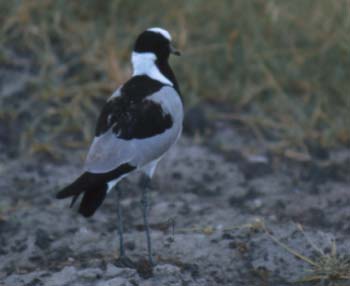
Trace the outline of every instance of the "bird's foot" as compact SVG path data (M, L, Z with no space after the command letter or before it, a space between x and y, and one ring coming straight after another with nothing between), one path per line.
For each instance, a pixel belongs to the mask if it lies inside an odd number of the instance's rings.
M114 264L118 267L121 268L131 268L136 269L137 267L136 263L131 260L131 259L126 256L120 256L116 261Z
M137 269L136 269L139 275L145 279L151 278L153 275L153 269L155 265L153 262L154 261L150 261L143 258L141 258L137 263Z

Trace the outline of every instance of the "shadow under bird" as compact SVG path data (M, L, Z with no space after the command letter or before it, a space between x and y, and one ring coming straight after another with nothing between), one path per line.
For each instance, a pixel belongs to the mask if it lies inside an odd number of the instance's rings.
M177 80L168 62L170 54L180 55L178 51L173 48L169 32L161 28L150 28L139 35L135 43L131 58L133 69L133 76L115 91L105 104L98 119L94 138L87 156L82 174L71 184L59 192L56 197L60 199L72 197L71 205L72 207L79 196L83 195L79 208L79 213L86 217L92 216L105 198L108 192L114 188L122 178L136 171L142 171L142 207L146 234L149 262L153 265L150 231L148 221L148 202L147 193L158 162L162 157L174 144L180 136L183 123L183 105ZM120 205L121 191L117 187L118 228L120 247L119 263L126 266L133 264L125 255L123 239L122 213Z

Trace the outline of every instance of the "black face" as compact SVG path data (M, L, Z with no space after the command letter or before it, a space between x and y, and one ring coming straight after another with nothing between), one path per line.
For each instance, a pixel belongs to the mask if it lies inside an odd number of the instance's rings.
M163 61L168 59L171 51L170 41L163 36L159 33L154 32L150 31L146 31L142 33L141 33L137 39L134 47L134 51L137 52L141 53L146 52L150 52L154 53L159 61Z

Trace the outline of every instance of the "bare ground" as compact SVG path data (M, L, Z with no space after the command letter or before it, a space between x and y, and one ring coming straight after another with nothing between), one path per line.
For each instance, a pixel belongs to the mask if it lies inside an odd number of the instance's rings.
M157 170L154 189L151 194L152 203L150 217L157 266L151 271L143 261L146 257L146 247L140 208L140 190L137 183L138 178L136 174L121 182L127 251L129 257L137 263L137 269L119 268L115 266L118 242L116 229L116 194L112 192L93 218L87 220L68 207L69 201L58 201L54 199L55 192L79 174L84 151L74 152L64 164L54 164L38 158L9 159L4 154L0 166L1 175L0 268L0 285L12 286L31 285L243 285L287 285L291 282L300 280L311 274L306 271L311 268L307 262L294 256L272 239L269 233L301 254L314 260L320 259L313 243L326 253L330 253L333 240L337 245L338 253L347 254L349 247L347 236L350 227L349 186L349 153L345 151L331 153L330 157L335 159L324 168L312 163L308 165L290 162L281 162L274 164L268 156L237 156L246 142L231 129L220 126L221 130L206 143L210 148L197 143L193 139L183 138L163 160ZM222 152L213 151L220 140L230 143L230 136L238 142L233 150ZM305 230L301 231L294 222L302 223ZM232 159L228 154L236 154Z
M152 271L144 261L146 257L146 246L140 207L140 191L137 173L122 182L124 221L126 236L127 255L137 264L136 269L120 268L115 265L117 257L116 192L111 193L93 218L85 219L77 214L76 209L68 209L69 201L56 201L54 196L57 191L79 175L86 150L74 150L58 163L41 156L30 157L16 154L20 126L2 120L0 133L0 285L10 286L99 285L275 285L282 286L309 278L316 284L322 280L347 285L350 281L340 281L344 277L350 277L349 255L350 206L350 150L313 150L313 158L306 162L282 158L267 151L257 141L235 127L219 122L211 123L211 136L205 136L200 140L184 137L162 161L156 172L155 187L151 194L150 221L152 225L152 238L157 265ZM10 97L14 93L25 95L24 85L17 81L15 91L13 83L17 72L1 74L1 96ZM327 274L315 271L316 266L328 257L335 257L343 261ZM337 248L337 255L333 254L335 244ZM342 264L346 266L341 273Z

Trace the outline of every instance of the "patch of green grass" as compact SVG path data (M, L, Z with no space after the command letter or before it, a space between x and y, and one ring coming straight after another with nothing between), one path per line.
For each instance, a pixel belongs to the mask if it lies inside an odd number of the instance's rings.
M346 0L332 1L324 0L298 1L260 0L186 1L86 0L26 0L26 1L0 1L0 66L12 64L22 57L30 59L33 68L27 89L29 94L20 98L0 99L0 117L19 121L22 129L19 148L31 146L33 152L43 149L47 151L53 146L73 147L88 143L92 137L93 126L100 108L104 101L118 85L127 79L131 72L129 61L132 44L139 32L151 26L162 26L170 30L177 45L183 52L183 57L172 61L188 106L203 100L225 106L225 119L236 114L260 136L282 145L305 151L305 142L316 142L326 147L350 144L350 101L348 80L350 76L350 22L348 17L350 5Z

